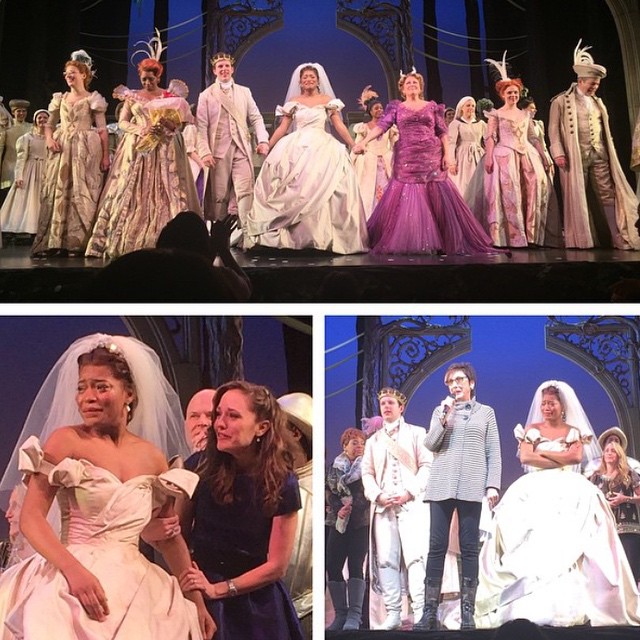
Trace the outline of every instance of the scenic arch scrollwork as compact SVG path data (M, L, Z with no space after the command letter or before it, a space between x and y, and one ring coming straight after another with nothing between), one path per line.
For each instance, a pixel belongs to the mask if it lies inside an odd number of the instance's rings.
M383 324L380 317L361 318L362 340L362 415L376 415L378 411L376 392L384 386L391 386L403 392L409 400L422 382L443 365L470 351L472 342L472 327L468 316L450 317L446 323L436 322L429 316L403 317ZM604 389L611 400L618 420L618 425L628 436L630 456L637 457L640 451L640 317L605 316L576 318L561 318L550 315L545 327L545 349L569 359L590 374ZM597 433L611 425L595 425Z
M618 426L626 433L629 443L628 454L637 458L640 448L640 389L639 385L640 325L640 317L604 316L581 318L563 318L551 316L545 330L545 346L549 351L559 354L577 364L595 378L605 390L612 402L618 419ZM613 425L593 425L597 432Z
M413 66L411 13L409 0L336 0L336 27L349 33L368 46L380 62L385 75L389 97L398 97L397 78L401 70L407 71ZM249 3L244 0L229 1L207 0L206 44L207 59L216 51L225 51L235 56L236 66L249 49L261 39L282 27L286 18L284 0L261 0ZM206 63L207 85L213 81L211 70Z
M403 392L409 400L421 383L445 363L469 351L471 347L471 327L467 316L450 317L448 323L435 323L428 315L402 318L383 324L379 316L364 319L365 323L363 337L363 372L362 401L363 415L371 416L378 414L377 391L384 386L391 386Z

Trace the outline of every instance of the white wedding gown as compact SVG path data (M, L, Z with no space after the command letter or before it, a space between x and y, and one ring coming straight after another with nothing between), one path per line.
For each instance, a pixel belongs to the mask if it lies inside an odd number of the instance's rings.
M559 469L536 470L520 477L511 485L494 511L493 526L480 552L480 571L475 614L477 626L485 628L497 627L514 618L526 618L540 625L567 626L586 624L596 626L640 624L640 598L623 548L617 534L614 516L602 492L578 472L566 467ZM536 448L559 451L566 445L564 440L549 440L543 438Z
M52 486L60 486L57 496L61 515L61 539L67 548L100 582L107 596L110 612L103 622L90 619L77 599L69 593L69 586L61 573L38 553L7 570L0 578L0 637L4 640L14 639L37 640L52 638L61 640L201 640L195 605L183 597L177 581L160 567L148 561L138 550L139 535L151 517L152 509L161 505L169 495L176 495L180 488L189 496L197 483L197 475L181 469L172 469L159 476L141 475L122 482L109 471L82 460L67 458L55 466L43 461L42 452L36 438L32 437L22 452L32 463L31 472L46 472Z
M349 254L368 251L368 241L365 214L356 177L346 147L325 130L331 112L344 106L341 101L334 99L327 104L309 107L297 102L287 102L281 110L287 113L294 111L295 130L279 140L265 159L255 185L253 206L245 225L244 249L259 246L283 249L300 249L313 248L341 254Z

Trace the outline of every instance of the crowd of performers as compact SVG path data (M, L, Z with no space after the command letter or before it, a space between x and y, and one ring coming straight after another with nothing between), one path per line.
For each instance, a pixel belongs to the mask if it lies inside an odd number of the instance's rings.
M6 516L10 524L10 542L0 570L0 634L4 638L42 638L52 636L87 640L125 638L186 640L252 638L268 640L310 640L312 623L311 537L312 397L295 391L277 398L266 386L238 380L194 393L183 417L178 396L165 377L158 356L148 346L131 337L94 334L77 339L56 362L35 399L0 485L3 493L13 488Z
M162 45L158 35L137 52L146 56L137 65L141 88L116 87L112 95L120 100L117 125L112 135L117 141L110 150L105 98L88 88L95 73L90 56L80 49L63 67L68 91L54 94L47 110L35 111L32 125L26 123L27 101L11 100L12 117L4 109L1 120L2 184L6 198L0 213L0 228L6 238L33 241L32 256L64 255L114 258L138 249L154 247L161 229L180 211L193 210L212 222L237 215L241 248L318 249L337 253L472 254L541 247L640 249L638 230L638 200L625 177L614 149L607 109L595 93L606 72L579 43L574 52L575 84L552 99L546 146L545 126L535 118L536 106L519 78L509 78L505 52L502 61L487 60L501 74L495 89L503 105L484 109L470 96L463 97L454 110L424 99L426 81L416 70L401 75L397 85L402 99L385 105L374 90L366 86L359 101L366 117L350 131L340 114L345 105L335 95L323 66L317 63L301 64L294 70L285 100L276 110L276 126L270 137L250 89L235 83L233 56L220 52L210 59L216 81L198 96L195 118L187 101L189 90L183 82L174 79L163 89ZM639 168L640 131L635 131L632 168ZM265 157L258 176L254 179L255 154ZM561 185L561 208L554 186L554 178Z
M501 448L494 408L480 403L476 396L477 374L470 363L451 363L443 376L448 395L433 411L428 429L407 423L403 416L408 399L397 389L385 387L378 393L380 416L363 420L363 429L348 428L341 436L341 453L328 464L326 482L326 562L327 586L335 616L327 630L369 628L384 630L411 628L415 630L497 628L511 620L525 618L539 625L566 626L640 625L640 463L626 455L627 436L616 426L596 436L573 388L564 381L544 381L535 391L525 426L517 425L514 430L519 458L525 472L501 495Z

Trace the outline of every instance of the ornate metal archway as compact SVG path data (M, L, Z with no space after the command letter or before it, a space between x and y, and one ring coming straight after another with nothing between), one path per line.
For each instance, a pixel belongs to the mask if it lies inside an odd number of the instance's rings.
M618 419L618 426L626 433L629 443L628 453L637 458L640 453L640 317L605 316L581 318L562 318L550 316L545 327L545 348L568 359L590 374L605 390L611 400ZM404 317L384 325L379 317L366 317L363 340L363 363L362 407L363 415L375 415L378 410L376 393L382 386L389 385L401 390L409 399L424 380L442 365L469 351L472 343L471 324L468 316L452 317L448 323L435 324L430 316ZM594 425L598 433L611 425Z
M353 35L367 45L381 62L387 83L389 98L398 97L397 79L400 71L409 71L414 63L412 43L412 26L410 4L409 0L380 1L368 0L337 0L337 27Z
M203 387L216 387L229 380L245 378L242 357L242 318L237 316L126 316L122 319L133 335L153 348L160 358L165 375L178 394L184 408L194 392Z
M637 457L640 447L640 317L605 316L582 319L571 319L551 317L545 329L545 345L547 349L574 362L587 371L602 385L612 402L618 419L618 425L627 435L629 442L628 454ZM599 432L611 425L595 425Z
M384 72L390 97L398 97L397 78L401 70L409 70L413 64L410 0L336 0L336 27L354 36L366 44L380 61ZM283 0L207 0L206 40L206 61L216 51L226 51L234 56L237 64L245 53L259 40L282 27L284 20ZM214 80L208 62L205 66L207 85Z
M378 412L377 391L383 386L389 385L403 392L410 399L420 383L446 362L470 350L471 346L471 327L467 316L451 317L449 324L435 324L430 316L404 317L383 325L379 317L368 318L363 344L363 356L364 360L362 398L363 415L372 416Z
M214 79L208 61L213 54L220 51L224 51L234 56L237 65L244 54L257 42L269 34L281 28L283 24L283 0L237 0L233 1L217 0L208 0L206 12L206 57L204 67L206 71L206 84L209 85Z

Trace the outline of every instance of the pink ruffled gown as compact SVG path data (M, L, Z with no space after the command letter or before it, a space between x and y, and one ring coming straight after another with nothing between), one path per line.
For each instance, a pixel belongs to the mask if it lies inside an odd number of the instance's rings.
M400 101L389 102L379 126L385 131L396 123L400 136L394 148L394 166L391 180L367 224L373 253L398 253L409 254L442 252L453 254L496 253L491 240L473 215L456 187L442 168L442 145L440 136L448 133L444 120L444 106L430 101L420 110L413 110Z

